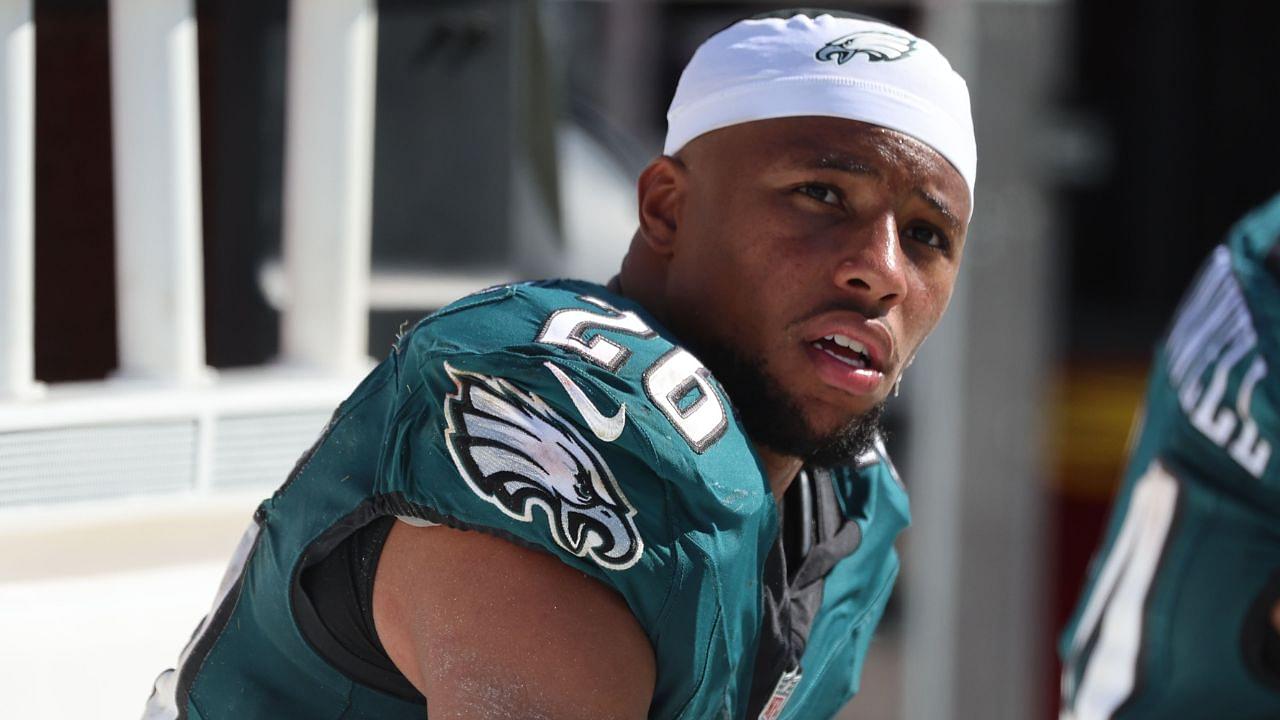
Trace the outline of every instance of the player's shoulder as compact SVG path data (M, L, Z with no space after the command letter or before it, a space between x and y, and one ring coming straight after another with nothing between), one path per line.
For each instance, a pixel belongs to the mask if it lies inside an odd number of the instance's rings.
M1263 350L1275 362L1280 363L1280 194L1243 217L1232 229L1224 246L1229 257L1232 272L1251 314L1252 325L1261 337Z
M589 364L610 373L625 375L637 367L636 354L645 356L670 352L678 343L642 306L597 284L573 280L545 280L516 283L491 288L468 295L429 315L397 341L396 350L404 364L434 360L443 355L486 356L496 361L518 361L519 357L550 359L569 365Z
M1213 477L1224 483L1239 479L1238 487L1261 491L1265 486L1271 496L1280 489L1280 463L1275 456L1280 437L1280 372L1280 232L1280 201L1279 197L1244 217L1210 254L1183 299L1160 348L1158 370L1150 393L1141 450L1158 453L1197 476Z
M397 340L397 350L404 355L434 355L443 352L465 352L480 354L505 351L531 343L551 316L559 311L572 308L593 309L604 315L620 315L635 309L618 310L617 305L629 305L628 301L596 284L572 280L542 280L499 285L469 294L428 315Z
M493 459L495 443L510 446L507 459L567 447L577 463L600 462L601 475L617 478L618 494L637 493L700 508L727 521L732 514L763 514L767 492L758 462L724 392L704 366L638 304L591 283L559 280L507 285L470 295L424 320L398 343L402 391L420 404L436 404L445 423L437 423L460 470L471 475L494 475L474 463Z
M1262 266L1269 266L1273 276L1280 273L1275 265L1280 259L1280 193L1248 213L1235 224L1229 234L1228 245L1238 267L1253 265Z

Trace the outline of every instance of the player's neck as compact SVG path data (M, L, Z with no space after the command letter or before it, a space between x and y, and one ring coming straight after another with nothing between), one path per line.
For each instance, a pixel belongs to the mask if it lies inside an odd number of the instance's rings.
M756 451L762 462L775 501L779 501L803 466L803 462L800 458L781 454L757 445Z
M653 282L656 270L649 266L648 259L643 253L629 253L625 259L620 273L612 278L607 286L610 291L624 296L639 303L668 327L674 326L670 318L665 317L664 306L659 292L660 284ZM772 493L777 501L783 495L804 464L798 457L777 453L756 444L755 449L763 464Z
M618 273L609 282L607 287L610 291L623 296L641 305L662 324L673 331L678 329L672 322L677 319L668 316L667 298L665 296L666 280L665 265L661 258L648 251L637 233L632 242L632 247L624 258Z

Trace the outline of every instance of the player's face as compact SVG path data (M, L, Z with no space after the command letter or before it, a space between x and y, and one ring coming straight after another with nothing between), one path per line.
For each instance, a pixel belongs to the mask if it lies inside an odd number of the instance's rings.
M677 332L691 339L694 349L727 346L765 375L789 407L799 409L811 436L824 439L878 408L927 335L934 329L951 297L965 239L970 200L964 179L942 156L924 144L898 132L841 119L808 117L759 121L714 131L692 142L680 155L686 169L667 271L668 312ZM737 404L750 389L729 387ZM705 359L718 376L720 372L710 357Z

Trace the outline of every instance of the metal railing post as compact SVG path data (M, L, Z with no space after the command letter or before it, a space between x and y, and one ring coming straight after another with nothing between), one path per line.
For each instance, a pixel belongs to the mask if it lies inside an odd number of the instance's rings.
M193 383L206 375L204 333L196 26L192 0L109 0L116 229L116 259L120 377Z
M372 189L372 163L376 29L376 12L372 0L291 1L289 19L283 257L289 300L282 312L282 362L336 372L353 371L367 362L368 307Z
M34 33L30 0L0 0L0 400L30 395L34 390L34 195L32 189L34 185Z

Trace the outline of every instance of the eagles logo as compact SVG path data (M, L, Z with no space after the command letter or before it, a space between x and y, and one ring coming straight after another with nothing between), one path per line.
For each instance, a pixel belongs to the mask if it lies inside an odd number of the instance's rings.
M917 39L913 36L877 30L867 30L851 33L828 43L816 53L816 59L820 61L829 61L834 59L839 65L843 65L860 53L865 54L870 62L892 61L901 59L911 54L916 47Z
M622 570L631 567L643 553L643 543L632 519L636 514L602 458L573 425L536 395L521 391L505 380L457 370L446 363L444 368L457 387L457 393L447 396L444 407L447 422L446 443L457 469L474 492L512 518L526 522L534 522L533 507L541 507L557 544L579 557L589 557L607 569Z

